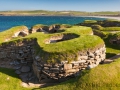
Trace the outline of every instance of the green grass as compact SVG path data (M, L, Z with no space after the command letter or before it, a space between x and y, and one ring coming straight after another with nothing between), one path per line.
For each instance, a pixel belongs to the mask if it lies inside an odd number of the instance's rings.
M32 29L36 29L37 31L37 29L45 27L46 25L41 24L37 24L33 26L32 25Z
M120 27L105 27L100 30L104 31L120 31Z
M12 39L12 37L14 34L15 33L22 30L27 29L27 27L25 26L16 26L14 27L13 27L9 29L2 32L0 32L0 43L4 42L6 38L7 39Z
M82 23L97 23L97 21L95 20L86 20Z
M27 36L26 38L31 38L31 37L35 38L34 37L38 39L37 41L40 46L39 50L38 48L36 49L40 51L39 52L40 56L42 59L42 60L46 61L50 63L54 63L64 60L68 60L69 62L73 60L76 60L78 55L78 53L76 52L82 51L93 49L94 49L103 45L104 43L102 39L98 37L93 35L88 35L92 33L92 29L88 27L76 26L74 26L70 28L66 28L64 32L52 34L48 34L40 33L40 32L32 34ZM73 39L60 42L48 44L45 44L45 41L50 38L54 36L55 37L64 36L62 35L66 35L68 34L72 35L73 34L78 37Z
M29 88L23 88L21 85L21 80L17 77L19 76L14 73L15 71L11 69L1 68L0 69L0 90L32 90Z

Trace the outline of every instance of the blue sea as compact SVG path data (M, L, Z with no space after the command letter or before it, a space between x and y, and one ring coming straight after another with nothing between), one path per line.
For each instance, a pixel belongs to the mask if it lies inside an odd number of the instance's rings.
M79 23L84 21L85 20L106 20L103 18L87 17L83 17L69 16L0 16L0 32L8 29L15 26L25 25L26 26L30 29L33 25L38 24L50 25L55 24L69 24L71 25Z

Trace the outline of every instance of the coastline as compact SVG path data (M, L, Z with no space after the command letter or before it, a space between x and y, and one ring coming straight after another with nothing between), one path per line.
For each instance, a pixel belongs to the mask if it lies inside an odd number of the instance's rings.
M87 16L85 17L90 17L103 18L110 19L119 20L120 22L120 17L118 16L119 17L115 16Z
M90 17L101 18L110 19L119 20L120 22L120 17L118 16L86 16L88 15L82 16L70 15L37 15L39 14L30 15L26 14L28 15L22 14L18 14L20 15L15 14L17 15L0 15L1 16L66 16L79 17Z

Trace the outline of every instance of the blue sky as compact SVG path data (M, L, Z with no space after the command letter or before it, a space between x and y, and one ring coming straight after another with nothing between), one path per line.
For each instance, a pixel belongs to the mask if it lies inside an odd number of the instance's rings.
M55 10L53 11L69 10L82 11L94 12L95 11L120 11L120 0L0 0L0 11L13 10L53 10L51 11Z

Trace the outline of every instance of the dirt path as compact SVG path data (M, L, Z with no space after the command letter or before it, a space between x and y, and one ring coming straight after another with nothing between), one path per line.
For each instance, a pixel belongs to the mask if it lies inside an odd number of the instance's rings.
M120 58L120 53L110 58L105 60L104 63L105 64L113 62L114 60Z

